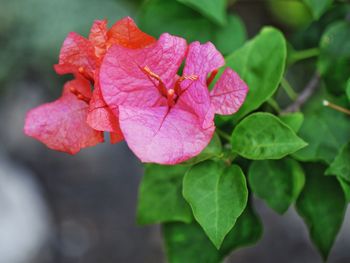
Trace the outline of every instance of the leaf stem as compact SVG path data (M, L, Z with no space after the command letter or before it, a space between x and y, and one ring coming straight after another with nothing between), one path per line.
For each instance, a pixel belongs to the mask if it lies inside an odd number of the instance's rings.
M327 107L331 108L340 112L350 115L350 110L349 110L338 105L332 103L327 100L323 100L323 105Z
M295 101L297 99L298 95L294 90L290 83L288 81L284 76L281 81L281 86L284 90L288 96L292 101Z
M216 131L220 137L221 137L229 142L231 142L231 136L227 133L223 131L218 128L216 128Z
M293 54L291 59L294 63L299 61L302 60L303 60L318 56L320 53L320 52L319 48L315 47L317 48L312 48L299 51L297 51Z
M281 109L276 100L272 98L268 99L267 103L278 113L280 113Z

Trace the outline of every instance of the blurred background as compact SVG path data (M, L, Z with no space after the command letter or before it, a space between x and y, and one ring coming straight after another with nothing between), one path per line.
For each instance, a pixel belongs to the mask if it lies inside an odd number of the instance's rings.
M161 233L158 226L137 227L135 217L138 185L143 173L141 164L128 149L125 143L111 145L107 142L92 148L82 150L79 154L72 156L50 150L40 143L24 135L22 130L26 111L42 103L56 99L61 92L62 84L71 77L55 75L52 65L58 62L59 49L67 33L73 31L86 36L94 19L108 18L110 24L127 15L136 19L143 30L156 36L165 31L186 36L189 40L214 41L224 54L228 54L242 45L246 39L253 37L265 25L272 25L281 29L294 46L302 49L315 47L325 26L332 21L347 14L342 7L328 13L317 23L310 23L310 13L298 0L251 0L229 1L230 19L230 28L220 28L203 19L200 14L173 0L128 1L124 0L0 0L0 208L0 263L53 263L140 262L151 263L166 262L162 245ZM225 262L250 263L270 262L303 263L323 262L310 242L305 226L292 207L284 216L279 216L260 201L256 200L256 209L262 218L265 229L263 239L254 246L235 251ZM328 262L350 263L350 215L349 210ZM298 74L298 78L289 80L298 88L298 83L305 83L313 70L312 61L306 61L303 67L296 65L290 69ZM226 36L221 40L217 32ZM187 26L186 22L190 21L192 27ZM283 105L283 93L281 99Z

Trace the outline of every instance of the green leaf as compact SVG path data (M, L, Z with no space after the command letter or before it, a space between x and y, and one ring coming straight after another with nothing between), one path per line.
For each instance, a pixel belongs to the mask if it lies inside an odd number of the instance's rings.
M244 246L248 246L254 244L261 238L263 230L262 222L255 212L252 207L248 204L242 215L238 218L236 223L232 230L228 233L224 241L220 250L220 254L224 257L234 250L240 247Z
M139 197L137 213L137 220L139 224L153 224L161 222L176 221L191 222L192 218L191 209L183 198L182 193L182 184L183 176L189 168L189 166L178 165L174 166L165 166L152 164L150 165L146 165L146 170L139 189Z
M320 18L322 14L326 12L327 10L331 5L333 1L334 0L303 0L304 2L309 8L313 16L316 20Z
M342 21L331 24L327 29L323 35L320 42L320 54L317 66L320 73L323 77L326 84L329 88L329 92L330 91L338 93L343 93L345 90L347 81L350 75L350 24L349 22Z
M219 26L211 22L190 8L175 1L153 0L148 0L144 5L142 9L139 13L139 25L141 29L150 34L159 37L162 33L166 32L183 37L189 42L198 41L203 43L209 41L213 42L222 53L227 54L232 52L243 45L246 39L246 32L245 27L241 19L237 16L232 15L228 16L227 26Z
M279 160L274 160L254 161L251 165L249 171L249 184L253 192L259 197L266 201L270 207L282 215L298 197L304 185L305 178L304 177L304 173L298 162L289 158Z
M342 106L345 106L345 100L340 100L330 96L323 90L320 90L306 105L303 109L305 119L299 132L299 136L308 142L308 146L301 150L293 154L293 157L301 161L323 161L327 163L331 163L337 154L340 148L350 140L350 123L348 118L345 114L323 106L321 102L325 99Z
M240 168L236 165L228 167L222 162L205 161L192 167L185 175L183 183L183 195L191 207L195 218L202 227L215 246L219 249L222 242L227 234L233 227L237 219L243 211L247 202L248 192L244 175Z
M251 245L257 242L261 237L263 229L261 221L249 204L246 208L238 219L234 227L227 235L220 250L217 250L213 244L212 244L199 224L195 222L190 224L178 223L167 223L163 225L163 235L165 242L165 249L169 263L217 263L222 262L222 259L231 252L239 247Z
M295 133L297 133L301 127L304 120L304 116L303 113L299 112L294 112L296 113L292 113L284 114L279 116L280 120L290 127Z
M214 0L216 1L210 0L177 0L177 1L186 5L192 8L219 25L225 25L226 23L226 10L227 0Z
M334 175L343 179L349 182L350 184L350 142L343 147L341 149L337 156L336 156L334 160L330 165L325 174L328 175Z
M349 204L350 202L350 182L347 181L342 178L338 177L337 178L342 188L345 195L346 200Z
M247 42L244 46L226 58L226 64L238 73L243 80L247 83L249 90L245 102L237 113L230 118L236 121L252 111L258 108L274 94L279 84L284 72L286 59L286 42L281 32L271 27L265 27L258 35L251 40Z
M279 159L300 149L307 145L303 140L298 137L292 129L281 121L275 116L269 113L260 113L262 112L252 114L243 119L235 128L232 134L232 151L248 159L258 160L269 159Z
M168 223L163 225L163 235L165 243L165 250L169 263L197 263L201 262L210 263L217 263L221 262L220 255L218 251L205 234L201 226L194 222L192 224L176 223Z
M187 161L182 164L192 164L192 165L212 158L219 157L222 153L222 145L219 137L216 132L214 135L210 143L209 144L198 156L194 157Z
M306 174L306 179L305 186L297 201L296 206L298 212L304 220L309 229L310 237L320 252L323 258L326 259L332 246L343 221L346 207L346 201L342 190L338 182L335 177L324 176L324 168L313 164L315 165L308 165L305 170Z

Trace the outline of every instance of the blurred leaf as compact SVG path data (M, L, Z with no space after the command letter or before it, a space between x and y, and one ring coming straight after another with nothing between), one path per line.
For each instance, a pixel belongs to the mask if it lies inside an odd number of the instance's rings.
M151 164L146 166L145 173L140 186L137 214L137 220L139 224L153 224L161 222L176 221L191 222L192 218L192 214L190 208L182 196L182 184L183 176L189 168L189 166L178 165L172 166L166 166Z
M269 159L279 159L304 147L307 145L303 140L298 137L292 129L281 121L275 116L269 113L258 112L250 115L243 119L235 128L232 134L232 150L242 156L248 159L258 160Z
M343 179L350 183L350 142L343 147L342 147L340 151L333 161L330 165L325 174L328 175L334 175Z
M346 87L346 83L350 75L350 22L341 21L330 25L322 36L320 44L320 54L317 66L320 73L323 77L330 92L341 93L345 91Z
M324 176L324 170L322 167L315 165L309 165L306 169L306 179L305 186L300 196L297 201L296 206L298 212L304 220L309 229L311 239L319 250L323 258L326 259L332 246L343 221L346 207L346 202L343 192L335 178L333 177Z
M238 219L234 227L227 235L220 250L217 250L213 244L212 244L199 224L194 222L190 224L178 223L168 223L163 225L163 235L165 240L167 257L170 263L220 263L224 257L237 248L254 244L260 239L263 230L261 221L249 204Z
M227 0L214 0L216 1L210 0L176 0L198 11L199 12L204 16L210 19L217 24L222 26L226 24L226 10Z
M304 2L309 8L313 16L316 20L320 18L322 14L326 12L327 10L331 5L333 1L334 0L303 0Z
M350 182L347 181L342 178L338 177L337 178L342 188L345 195L346 200L349 204L350 200Z
M247 35L244 23L242 21L239 16L229 15L228 17L227 26L222 27L218 27L215 31L212 41L223 54L228 54L236 50L242 46L247 39Z
M247 202L248 192L244 175L239 166L235 165L228 167L223 163L219 162L207 161L196 165L191 168L184 177L183 186L183 196L191 206L194 216L197 221L203 228L206 233L215 246L219 249L226 235L232 228L243 211Z
M273 95L276 90L284 72L286 56L286 42L281 32L271 27L265 27L258 35L251 40L247 42L244 46L226 58L227 66L228 66L235 70L247 84L249 88L249 92L243 105L237 113L229 118L237 121L245 115L259 107Z
M248 204L242 215L238 218L236 223L232 230L228 233L224 240L224 241L220 250L220 255L224 256L228 255L232 251L240 247L245 246L251 245L257 242L261 238L263 230L263 226L260 219L253 210L250 204Z
M232 52L241 46L242 46L246 38L246 32L244 24L238 16L230 15L226 26L218 26L212 23L196 12L189 8L175 1L153 0L149 0L145 4L139 14L139 24L141 28L148 33L157 37L166 32L183 37L189 42L198 41L203 43L209 41L213 42L222 53L226 54Z
M289 158L285 158L277 161L273 160L255 161L251 164L249 171L249 184L253 192L259 197L266 201L270 207L282 215L298 197L304 185L305 179L303 170L297 161Z
M214 135L211 140L209 144L200 154L195 157L194 157L183 163L181 164L195 164L212 158L219 157L222 153L222 145L219 137L216 132Z
M308 143L308 146L293 154L293 157L301 161L324 161L327 163L331 163L342 146L350 140L350 123L348 118L345 114L323 106L322 101L326 99L339 105L343 105L344 100L340 100L328 95L324 90L320 90L305 106L303 109L304 115L304 121L298 135Z
M165 249L169 263L197 263L201 262L210 263L217 263L221 262L220 255L218 251L208 238L201 227L197 223L193 222L192 224L176 223L168 223L163 225L163 233L165 244Z
M294 112L296 113L290 113L284 114L279 116L280 120L286 124L296 133L299 131L304 120L304 116L303 113L299 112Z

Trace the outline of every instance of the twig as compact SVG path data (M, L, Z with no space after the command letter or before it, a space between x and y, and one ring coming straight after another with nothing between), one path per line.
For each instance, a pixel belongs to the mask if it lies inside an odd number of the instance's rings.
M303 104L305 104L308 100L313 94L316 90L319 85L320 77L318 74L319 73L315 73L298 97L294 102L285 109L284 108L283 113L294 112L299 110Z
M327 100L323 100L323 105L327 107L331 108L340 112L350 115L350 110L347 109L335 104L330 102Z

